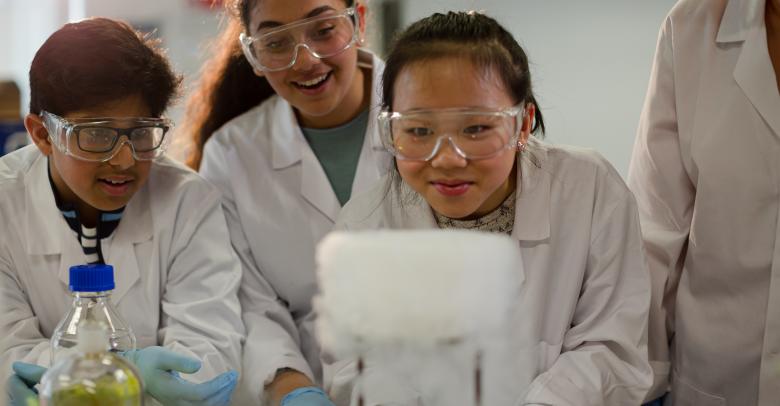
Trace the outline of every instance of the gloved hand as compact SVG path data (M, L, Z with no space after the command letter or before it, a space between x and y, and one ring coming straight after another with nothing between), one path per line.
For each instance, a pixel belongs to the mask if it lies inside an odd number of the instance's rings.
M8 379L7 386L7 391L9 398L9 404L12 406L36 406L39 404L37 390L33 387L40 382L42 375L46 372L46 368L31 364L20 362L14 362L12 367L15 374Z
M207 382L195 384L180 377L180 373L191 374L201 369L201 361L174 352L162 347L154 346L138 350L125 351L119 354L135 365L139 371L144 383L146 392L165 406L216 406L229 405L232 394L237 382L238 375L236 371L228 371Z
M334 405L324 392L323 390L317 387L305 387L293 390L283 397L280 403L280 406L334 406Z

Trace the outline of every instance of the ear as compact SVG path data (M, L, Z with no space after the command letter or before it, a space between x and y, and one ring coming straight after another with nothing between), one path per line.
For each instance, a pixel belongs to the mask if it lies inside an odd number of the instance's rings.
M520 135L522 139L524 145L528 140L531 135L531 130L534 126L534 121L536 118L536 105L532 103L528 103L525 107L525 117L523 117L523 129Z
M526 145L531 133L532 128L534 123L535 113L536 106L532 103L528 103L525 108L525 114L523 118L519 142Z
M24 124L32 140L41 152L42 153L47 156L51 155L53 147L49 138L48 130L44 127L42 118L36 114L28 114L24 120Z
M358 0L355 5L355 9L357 13L357 17L359 22L359 45L365 43L366 31L366 25L368 10L366 5L362 1Z

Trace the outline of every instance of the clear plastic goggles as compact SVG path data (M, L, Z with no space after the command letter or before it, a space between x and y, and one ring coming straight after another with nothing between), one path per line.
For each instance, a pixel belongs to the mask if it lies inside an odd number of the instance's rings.
M503 150L516 148L525 115L524 105L518 106L500 110L481 110L458 108L453 109L421 110L406 112L381 112L379 118L381 139L386 149L400 160L427 161L433 159L446 141L458 155L469 160L487 159L499 155Z
M339 13L312 17L271 29L251 36L241 33L239 39L245 56L254 68L261 71L279 71L289 68L295 64L300 51L303 47L314 56L321 59L334 56L344 51L358 41L359 31L358 22L354 8L348 8Z
M44 125L54 146L63 153L84 161L97 162L105 162L113 158L125 143L129 145L135 160L141 161L154 159L162 155L167 145L165 135L174 126L170 120L163 118L144 118L140 117L118 118L90 118L66 119L43 110L41 114Z

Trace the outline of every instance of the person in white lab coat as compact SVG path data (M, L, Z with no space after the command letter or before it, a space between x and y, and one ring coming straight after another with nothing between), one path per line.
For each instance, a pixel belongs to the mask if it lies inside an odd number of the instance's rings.
M265 0L237 2L234 22L225 30L214 61L204 64L205 78L191 100L188 113L193 129L185 131L196 138L191 164L221 189L232 243L241 258L244 274L239 294L248 335L243 358L245 371L238 391L241 401L257 403L262 397L274 404L331 404L318 387L321 382L319 351L310 318L312 298L317 288L314 276L314 248L323 236L330 231L342 206L352 194L366 189L386 171L392 158L381 147L376 127L378 88L383 62L361 47L366 10L363 4L349 0Z
M677 406L748 405L768 406L780 403L780 180L780 0L682 0L672 9L661 29L650 82L627 180L637 198L653 288L649 333L649 355L657 376L649 400L671 389L666 403Z
M244 331L237 294L241 273L240 264L230 245L218 190L188 168L163 156L164 144L171 122L160 117L177 91L180 80L156 44L124 23L100 17L66 25L51 35L36 54L30 68L31 110L24 122L34 144L0 158L0 332L0 376L5 383L15 361L48 367L50 363L50 336L70 306L68 267L86 263L106 263L114 266L116 286L111 299L136 336L138 349L125 354L139 369L148 393L162 403L216 405L228 404L237 380ZM8 388L15 404L24 404L43 369L16 362Z
M456 228L505 233L517 240L525 271L524 293L518 306L520 316L512 328L532 337L535 349L523 359L506 359L533 371L529 382L513 376L511 404L569 406L640 405L653 378L646 354L646 330L650 291L641 245L641 237L635 199L612 166L596 152L573 147L548 145L530 135L544 129L543 118L535 103L526 55L511 35L493 19L478 13L454 12L432 15L413 24L400 35L388 58L382 81L384 113L380 116L381 139L395 156L396 169L366 193L354 197L343 209L335 228L339 230L441 228ZM349 398L355 368L339 359L326 367L326 383L336 399ZM418 404L412 398L389 399L402 404Z

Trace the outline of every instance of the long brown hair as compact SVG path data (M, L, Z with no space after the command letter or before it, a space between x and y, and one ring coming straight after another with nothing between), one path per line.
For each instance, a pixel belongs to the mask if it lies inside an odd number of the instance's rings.
M238 38L244 28L238 18L230 18L219 37L211 45L212 58L201 67L201 74L197 88L191 93L187 101L185 118L180 133L191 140L191 148L186 164L195 170L199 168L202 157L203 147L212 134L227 122L269 98L275 93L265 78L257 76L241 51Z
M236 0L227 3L225 25L220 35L211 45L211 58L203 65L197 87L188 98L184 123L179 132L191 140L191 147L186 163L196 171L200 165L204 146L213 133L229 121L261 103L276 93L264 77L257 76L243 54L238 39L241 32L245 30L249 20L249 13L257 0ZM348 6L352 6L353 0L345 0Z

